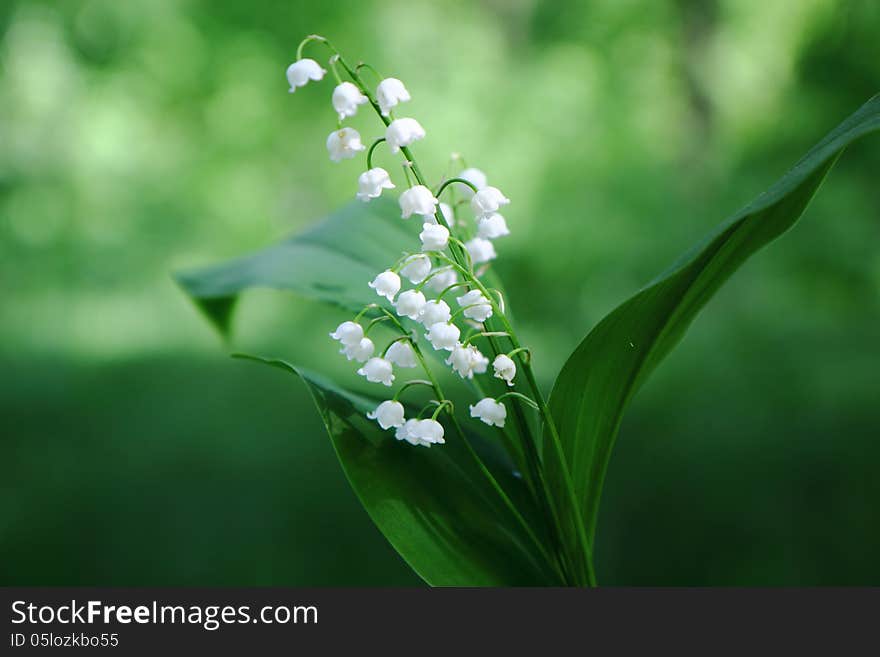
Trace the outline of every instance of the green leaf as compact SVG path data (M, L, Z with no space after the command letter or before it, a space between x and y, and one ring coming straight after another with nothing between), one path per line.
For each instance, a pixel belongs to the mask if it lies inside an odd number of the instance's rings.
M579 345L562 368L551 394L550 405L561 439L565 456L585 518L589 541L593 542L603 481L622 416L631 398L652 371L680 340L698 312L719 288L752 254L787 230L798 220L829 170L848 144L880 128L880 98L879 94L870 100L819 143L770 189L724 223L712 234L677 262L674 266L603 319ZM545 447L550 440L545 431Z
M398 441L364 416L379 403L346 391L320 376L279 360L246 357L295 373L306 383L321 414L329 435L349 482L373 521L409 565L429 584L443 586L558 585L562 583L552 567L476 463L461 437L447 427L446 444L439 448L415 447ZM521 482L510 476L504 487L521 486ZM517 497L526 498L524 490Z
M418 221L401 221L397 204L388 198L382 197L369 203L354 201L303 232L258 252L214 266L176 274L176 280L224 336L229 335L235 301L240 293L249 288L261 287L291 290L309 298L330 303L353 312L376 300L375 292L366 285L378 273L392 265L403 253L418 247Z

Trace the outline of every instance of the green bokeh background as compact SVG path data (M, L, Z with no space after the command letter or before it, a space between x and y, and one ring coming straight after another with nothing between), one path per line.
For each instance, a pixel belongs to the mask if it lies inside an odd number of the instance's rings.
M370 522L349 490L303 386L283 373L229 360L226 349L171 280L170 273L253 250L305 226L352 197L361 162L329 163L323 139L334 126L329 81L289 95L283 74L303 34L329 35L351 60L363 59L406 82L414 98L406 110L429 130L416 152L434 179L445 170L450 152L458 151L514 199L498 265L545 386L589 328L721 220L762 191L824 134L880 88L880 4L872 0L543 1L419 2L408 0L305 2L160 0L8 1L0 4L0 453L0 583L138 585L398 585L419 583ZM874 137L847 152L798 227L751 261L708 306L681 345L638 396L622 428L606 486L596 554L600 582L608 584L880 584L880 184L880 141ZM289 295L256 291L241 303L235 346L336 370L347 385L356 378L340 364L325 333L343 316ZM378 134L378 123L364 111L352 122L368 138Z

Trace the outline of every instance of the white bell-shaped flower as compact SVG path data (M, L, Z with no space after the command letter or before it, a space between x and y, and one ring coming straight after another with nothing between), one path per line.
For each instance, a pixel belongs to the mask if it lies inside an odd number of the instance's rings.
M451 315L451 310L447 303L442 300L431 300L426 303L421 312L419 320L424 326L429 327L434 324L439 323L444 323L449 322Z
M421 254L417 254L407 259L399 272L414 284L421 283L428 275L432 268L431 260L427 255Z
M473 264L478 264L491 261L497 257L497 253L492 242L487 239L480 237L476 237L465 243L465 247L469 254Z
M379 296L382 296L393 302L395 296L401 287L401 280L398 274L390 270L386 270L375 277L373 281L368 283L369 287L373 288Z
M396 439L400 441L406 441L415 446L421 446L430 447L431 443L416 436L415 430L421 420L415 419L409 419L402 426L397 428L395 434Z
M345 346L349 346L358 345L364 337L364 331L361 325L352 321L345 321L339 325L335 331L329 334L331 338L340 342Z
M299 59L288 67L286 73L287 79L290 85L289 93L294 93L296 89L305 85L310 81L319 81L325 76L326 72L314 59Z
M429 326L426 337L435 350L445 350L452 351L458 343L460 332L459 328L454 324L443 322L439 322Z
M493 213L479 219L478 224L478 237L484 239L496 239L510 234L505 218L501 214Z
M417 185L406 190L400 195L399 202L402 213L402 218L406 219L415 214L421 215L426 218L434 215L436 206L438 201L431 190L425 186L421 185Z
M404 368L413 368L418 365L415 354L411 345L408 341L400 340L393 343L386 352L385 356L386 360L399 367Z
M474 405L469 406L471 417L479 419L488 425L503 428L505 423L507 412L504 404L488 397L480 400Z
M478 290L472 290L457 298L456 300L460 307L464 309L462 313L464 316L478 322L483 322L487 319L492 316L493 312L492 306L489 300Z
M508 356L504 354L500 354L493 360L494 377L506 382L508 386L513 386L513 380L517 371L515 362Z
M449 365L463 378L472 379L474 374L481 374L486 372L489 362L488 358L483 355L474 345L464 345L458 344L452 351L446 362Z
M393 427L402 427L405 422L404 416L405 410L403 406L399 401L389 400L379 404L375 410L367 413L367 419L376 420L382 429L386 430Z
M364 151L366 147L362 144L360 135L357 130L348 127L344 127L331 133L327 138L326 145L330 159L334 162L340 162L345 159L350 159L355 157L358 152Z
M354 359L360 362L365 362L374 354L375 346L370 338L364 337L356 345L344 345L340 351L349 361Z
M471 206L477 216L480 217L497 212L501 207L510 203L510 200L503 195L500 190L494 187L485 187L472 196L471 202Z
M450 235L449 230L444 226L437 224L424 223L422 231L419 236L422 243L422 249L425 251L441 251L447 247Z
M396 154L401 148L409 146L416 141L424 138L426 133L423 127L414 118L403 118L392 121L386 129L386 141L392 154Z
M450 267L439 268L438 273L431 275L425 286L431 289L431 290L439 293L450 286L458 282L458 276L456 271Z
M443 426L435 420L431 419L424 419L418 421L412 428L410 432L413 437L428 445L433 444L441 444L445 443Z
M368 98L351 82L343 82L334 88L332 96L332 104L338 115L340 122L348 117L352 117L356 114L358 106L368 102Z
M426 304L425 296L422 292L414 290L407 290L400 294L395 305L396 309L398 315L407 317L413 320L417 320Z
M357 370L357 374L364 376L369 382L376 383L380 383L390 387L395 379L392 365L388 360L378 357L372 357L359 369Z
M359 175L358 182L358 190L356 197L360 200L366 202L381 195L383 189L394 189L395 185L391 182L389 173L384 169L380 167L375 167Z
M376 97L382 116L389 116L390 110L402 102L407 102L411 100L411 96L401 81L395 78L385 78L379 84L376 91Z
M446 223L450 226L454 225L454 214L452 208L449 204L439 201L438 208ZM425 223L438 224L436 213L432 215L424 217Z
M486 188L488 184L487 175L479 169L473 168L466 168L459 173L457 177L465 180L471 183L478 191ZM466 198L471 198L474 194L473 190L464 185L460 185L462 195Z

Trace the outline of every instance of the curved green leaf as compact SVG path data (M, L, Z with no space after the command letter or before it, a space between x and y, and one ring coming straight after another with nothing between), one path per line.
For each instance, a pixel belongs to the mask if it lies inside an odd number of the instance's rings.
M466 449L461 437L447 430L447 443L441 448L419 448L400 443L364 416L379 403L346 391L320 376L279 360L248 357L300 375L310 390L349 482L373 521L409 565L429 584L443 586L558 585L562 583L490 483ZM517 481L512 478L505 486Z
M326 302L354 312L376 300L376 294L366 285L372 278L395 262L404 251L411 251L418 246L418 222L405 222L400 219L397 204L388 198L382 197L369 203L354 201L301 233L250 255L209 267L176 274L175 279L225 337L229 333L233 308L238 295L249 288L260 287L291 290L309 298Z
M657 279L605 317L579 345L562 368L552 391L550 403L579 499L582 503L589 540L593 541L604 477L623 413L631 398L650 373L680 340L697 313L741 264L759 249L786 231L798 220L827 173L846 146L863 136L880 128L880 96L875 96L819 143L769 190L721 225L717 230Z

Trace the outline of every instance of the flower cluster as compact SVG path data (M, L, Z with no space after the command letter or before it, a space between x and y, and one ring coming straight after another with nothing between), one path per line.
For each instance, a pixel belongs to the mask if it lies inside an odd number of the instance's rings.
M380 77L376 88L368 88L358 73L365 64L351 70L336 52L328 61L337 81L330 100L340 124L326 139L327 154L333 163L351 159L366 150L366 166L357 179L356 199L367 203L396 187L389 171L372 163L374 148L384 142L391 155L402 154L405 180L398 201L403 221L417 217L421 222L418 249L406 254L366 283L379 297L350 321L342 322L330 336L340 344L340 354L361 364L357 372L369 382L391 387L402 370L421 367L430 380L406 380L392 398L380 404L366 416L385 430L393 430L396 439L423 446L445 443L444 428L437 418L444 409L452 416L452 403L445 399L421 351L420 340L437 352L455 374L482 390L473 377L488 373L491 361L474 342L485 337L493 351L491 365L493 376L513 388L517 370L514 354L528 350L519 346L507 354L500 351L492 338L511 334L487 329L486 322L495 315L503 315L503 302L500 293L487 287L481 278L496 255L495 241L510 234L502 209L511 202L479 169L464 166L459 156L453 160L461 165L458 175L444 180L433 189L425 182L409 148L427 134L416 118L394 116L394 112L413 98L401 79ZM367 104L375 108L386 128L368 149L357 130L342 123ZM508 410L501 398L520 393L509 392L496 398L484 396L468 408L471 417L503 430ZM291 93L311 81L320 81L327 72L314 60L301 58L302 44L296 61L286 70ZM403 390L418 383L431 387L437 398L415 417L406 418L405 406L397 399ZM399 334L379 352L368 332L380 322L389 322ZM335 67L340 64L353 81L342 81ZM471 209L472 219L458 217L464 207ZM448 203L439 199L448 190ZM421 417L433 406L431 417Z

